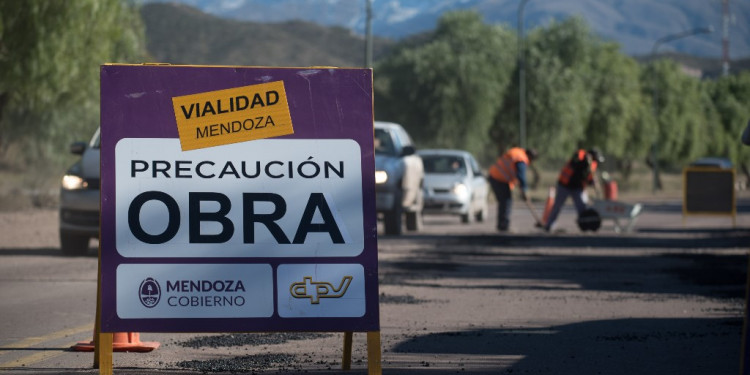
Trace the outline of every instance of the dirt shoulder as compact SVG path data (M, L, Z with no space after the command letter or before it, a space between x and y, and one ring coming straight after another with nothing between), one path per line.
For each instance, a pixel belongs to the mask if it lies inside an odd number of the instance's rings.
M59 248L58 221L58 213L57 209L51 208L35 209L34 207L22 210L0 211L0 248L16 248L20 249L29 248Z

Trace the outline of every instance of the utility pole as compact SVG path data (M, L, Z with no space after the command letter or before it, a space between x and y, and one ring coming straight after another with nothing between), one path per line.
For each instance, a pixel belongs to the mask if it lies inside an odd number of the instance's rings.
M730 21L729 0L722 0L722 27L723 31L722 40L722 75L726 77L729 73L730 66L729 47L729 27Z
M372 19L372 0L365 0L366 4L365 36L366 40L365 45L365 68L371 68L372 66L373 43L372 38L372 25L371 27Z
M530 0L521 0L518 6L517 13L518 18L517 23L518 28L517 32L518 36L518 58L519 80L519 147L526 148L526 92L525 69L525 61L524 32L523 13L525 5Z

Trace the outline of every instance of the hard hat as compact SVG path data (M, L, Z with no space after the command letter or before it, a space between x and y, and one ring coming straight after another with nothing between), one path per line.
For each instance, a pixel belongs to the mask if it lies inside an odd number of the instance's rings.
M538 156L538 151L532 148L526 148L525 151L526 154L530 161L531 161L535 160Z
M593 149L588 150L588 152L592 157L592 159L597 161L598 163L602 163L605 161L605 157L597 147L591 148Z

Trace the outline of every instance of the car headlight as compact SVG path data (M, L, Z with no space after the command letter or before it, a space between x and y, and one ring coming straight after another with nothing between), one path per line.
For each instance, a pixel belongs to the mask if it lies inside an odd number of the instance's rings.
M88 184L84 179L79 176L70 174L65 174L62 179L62 188L68 190L76 190L83 189L87 188Z
M385 183L388 179L388 176L386 172L378 170L378 171L375 172L375 183L377 184L381 184Z
M468 194L468 188L465 184L461 183L458 183L454 185L452 190L455 195L460 196L464 196Z

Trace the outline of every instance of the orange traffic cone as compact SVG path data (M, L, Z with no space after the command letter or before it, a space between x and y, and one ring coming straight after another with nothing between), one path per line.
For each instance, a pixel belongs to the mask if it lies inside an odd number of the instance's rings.
M546 202L542 220L544 225L546 225L553 206L554 204L555 196L556 192L555 187L550 187L549 189L547 201Z
M149 352L159 347L161 343L157 342L141 342L139 338L139 333L135 332L120 332L116 333L113 333L113 352ZM95 344L94 340L89 342L80 342L75 345L71 346L71 349L75 351L95 351Z

